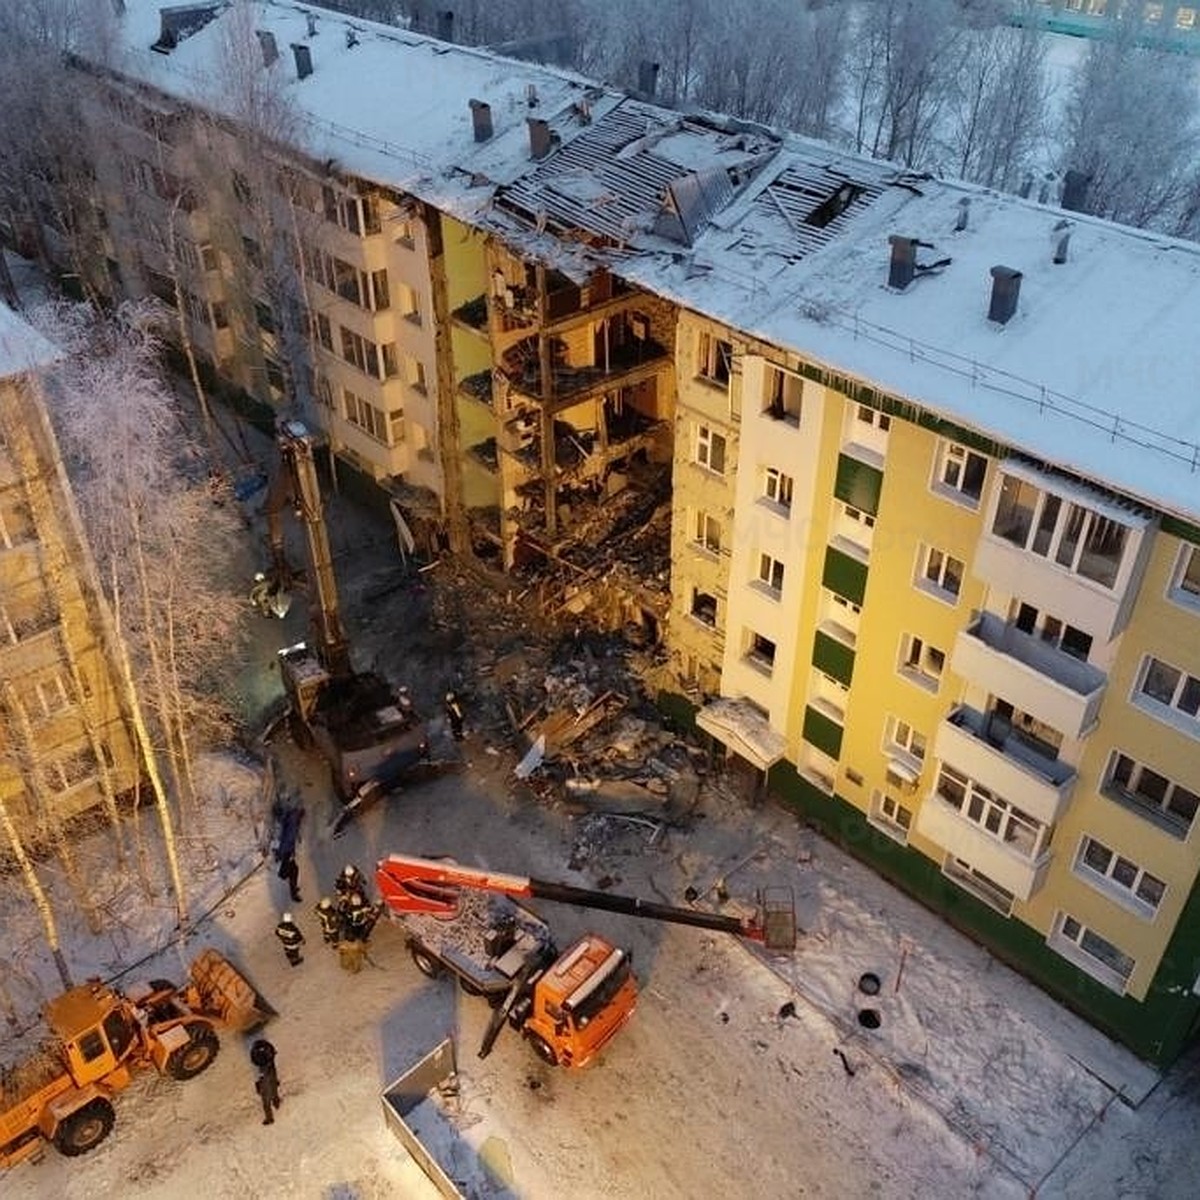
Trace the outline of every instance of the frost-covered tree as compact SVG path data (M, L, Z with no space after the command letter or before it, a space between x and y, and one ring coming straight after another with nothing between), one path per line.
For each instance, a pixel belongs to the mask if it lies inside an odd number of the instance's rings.
M110 319L99 319L86 306L35 312L34 321L70 353L46 380L52 415L96 567L95 591L103 596L112 656L160 821L180 925L187 921L186 895L175 842L176 819L202 833L204 812L196 806L192 764L197 748L227 738L230 720L221 698L236 660L242 604L225 582L238 535L235 519L213 501L202 456L186 435L179 407L159 369L160 344L153 330L163 316L156 303L124 306Z
M1179 57L1136 44L1134 22L1118 22L1118 37L1090 42L1075 80L1064 112L1060 160L1063 170L1074 169L1089 179L1083 209L1097 215L1138 226L1171 227L1187 201L1197 153L1197 92L1191 72Z
M964 36L958 72L947 104L946 155L961 177L991 188L1015 191L1045 137L1048 100L1045 66L1046 40L1038 30L990 27L968 31Z

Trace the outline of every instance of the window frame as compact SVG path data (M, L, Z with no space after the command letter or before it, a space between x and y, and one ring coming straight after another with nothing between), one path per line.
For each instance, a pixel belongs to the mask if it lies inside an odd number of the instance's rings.
M929 744L927 736L915 728L912 723L894 714L889 713L885 722L883 745L884 753L891 757L898 755L904 756L916 764L924 765L928 754Z
M870 824L901 845L907 845L909 836L915 816L914 812L900 800L886 791L875 789L872 793L871 803L867 815ZM895 811L888 812L889 806Z
M1119 748L1114 748L1105 769L1100 792L1180 840L1187 840L1200 814L1200 791L1195 791ZM1139 787L1146 772L1164 782L1162 798L1156 800L1152 792L1141 792ZM1189 818L1172 806L1179 792L1197 802ZM1128 763L1128 772L1121 768L1122 763ZM1121 781L1121 774L1126 776L1126 782Z
M1185 542L1181 546L1167 590L1167 597L1176 604L1195 613L1200 613L1200 546ZM1195 577L1194 582L1191 578L1194 572Z
M781 597L785 575L785 564L767 552L760 551L757 577L755 581L773 597L777 599Z
M931 489L943 498L975 511L979 508L985 491L991 460L985 455L961 443L943 438L938 445ZM979 479L978 493L970 491L964 486L970 473L973 458L982 464L982 473ZM958 463L955 472L958 477L955 482L948 479L952 462Z
M1137 914L1151 919L1156 915L1168 890L1167 882L1151 874L1146 868L1089 834L1083 833L1080 839L1073 865L1074 873L1095 888ZM1148 880L1159 889L1157 899L1149 899L1141 893L1141 888ZM1127 883L1118 878L1116 871L1123 866L1133 870L1132 882ZM1097 865L1097 859L1105 859L1103 866Z
M765 468L763 490L763 496L766 500L780 509L790 513L794 498L794 477L776 467L771 466Z
M966 571L965 563L939 547L923 543L919 552L917 573L914 582L919 589L935 598L954 605L959 602ZM946 587L948 569L952 563L958 567L957 577L953 587Z
M719 519L706 509L695 509L691 531L691 545L708 555L717 556L721 555L723 544L723 525ZM715 538L709 537L715 530Z
M1200 740L1200 676L1193 676L1187 670L1147 653L1137 673L1131 701L1136 707L1164 721L1189 736ZM1147 690L1146 686L1155 667L1163 668L1175 674L1178 678L1172 686L1170 700L1163 700ZM1196 710L1190 711L1181 705L1184 695L1189 692L1196 697Z
M712 386L728 390L731 383L733 371L733 346L731 341L721 338L709 331L703 330L698 333L697 347L696 378L702 380Z
M940 648L933 646L925 639L919 635L907 632L902 634L900 659L898 669L899 673L905 678L928 690L936 692L939 688L945 671L948 657ZM931 653L940 656L941 661L936 670L926 668L926 658Z
M1087 974L1119 994L1123 995L1136 968L1136 960L1071 914L1061 910L1056 915L1047 945ZM1101 943L1129 965L1124 974L1120 968L1086 947L1090 936L1093 945ZM1075 926L1074 933L1068 926Z
M696 435L694 447L694 463L704 469L723 478L728 454L728 440L724 434L710 425L701 423L696 425ZM720 443L720 466L713 466L712 461L716 442Z

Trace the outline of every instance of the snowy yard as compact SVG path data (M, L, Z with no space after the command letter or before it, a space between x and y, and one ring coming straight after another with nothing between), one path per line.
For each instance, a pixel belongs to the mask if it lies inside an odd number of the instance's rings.
M867 870L775 808L749 810L717 787L705 787L700 818L649 847L641 830L611 840L585 865L583 883L610 875L615 892L679 900L689 884L703 892L724 874L733 905L767 883L793 886L803 933L794 957L772 958L725 935L548 904L539 907L564 938L590 925L631 947L643 991L637 1015L594 1067L574 1075L548 1069L508 1030L487 1060L476 1058L487 1006L417 974L395 927L381 927L372 944L373 965L358 976L344 974L319 938L310 908L347 858L366 866L387 852L451 853L463 861L566 880L575 822L558 808L532 807L510 788L511 763L478 751L469 772L436 780L369 812L338 842L328 841L325 773L285 745L279 748L289 777L303 787L309 817L301 853L304 904L296 906L309 938L304 965L290 970L271 934L285 885L261 869L217 908L187 954L214 943L238 963L279 1012L268 1033L279 1047L284 1106L273 1129L263 1130L246 1048L230 1037L212 1070L188 1085L146 1075L117 1100L118 1124L110 1140L84 1161L49 1155L5 1178L5 1196L386 1196L423 1196L414 1166L385 1126L379 1093L447 1034L457 1040L461 1094L444 1112L422 1118L464 1192L483 1197L796 1196L997 1196L1191 1195L1200 1157L1193 1135L1198 1099L1166 1084L1136 1111L1115 1098L1115 1086L1140 1095L1155 1082L1150 1072ZM244 790L238 828L248 855L261 843L262 802ZM180 975L178 955L168 950L138 975ZM245 860L223 851L210 880L241 874ZM6 950L29 919L7 899ZM877 997L858 990L864 971L880 976ZM878 1010L879 1028L864 1029L857 1016L864 1007ZM102 970L113 955L107 945L92 960Z

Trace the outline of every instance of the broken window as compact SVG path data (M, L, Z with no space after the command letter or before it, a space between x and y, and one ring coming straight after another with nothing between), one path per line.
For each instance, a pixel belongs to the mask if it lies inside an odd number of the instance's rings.
M708 552L715 554L721 553L721 526L718 520L710 514L699 510L696 515L694 538L696 544Z
M727 386L730 378L733 352L731 343L717 338L708 333L700 333L698 343L697 376L723 386Z
M781 420L793 425L799 425L801 414L801 405L803 382L799 376L768 366L767 373L767 386L764 410L772 419Z
M717 602L715 597L702 591L698 588L693 588L692 600L690 610L691 616L708 626L715 627L717 615Z

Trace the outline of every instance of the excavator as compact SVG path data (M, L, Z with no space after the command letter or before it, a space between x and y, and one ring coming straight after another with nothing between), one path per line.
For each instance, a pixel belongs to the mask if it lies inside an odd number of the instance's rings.
M288 563L284 547L283 513L289 508L304 527L311 573L308 584L313 645L303 641L278 651L278 661L289 706L288 721L293 738L302 748L316 747L330 765L335 793L348 806L392 788L406 772L429 760L429 731L407 702L377 673L355 671L340 615L337 588L314 454L317 439L300 420L284 419L277 429L279 467L269 486L265 506L273 564L256 582L260 610L285 616L297 576Z
M536 898L725 932L781 952L795 950L796 926L794 898L789 887L764 889L751 912L740 916L650 902L642 899L465 866L448 859L431 859L393 854L377 863L376 882L387 911L403 926L414 963L426 976L454 975L465 993L484 996L494 1008L479 1054L485 1058L506 1022L524 1036L537 1055L550 1066L583 1067L627 1022L636 1008L638 992L629 954L595 933L585 934L560 955L547 923L518 900Z

